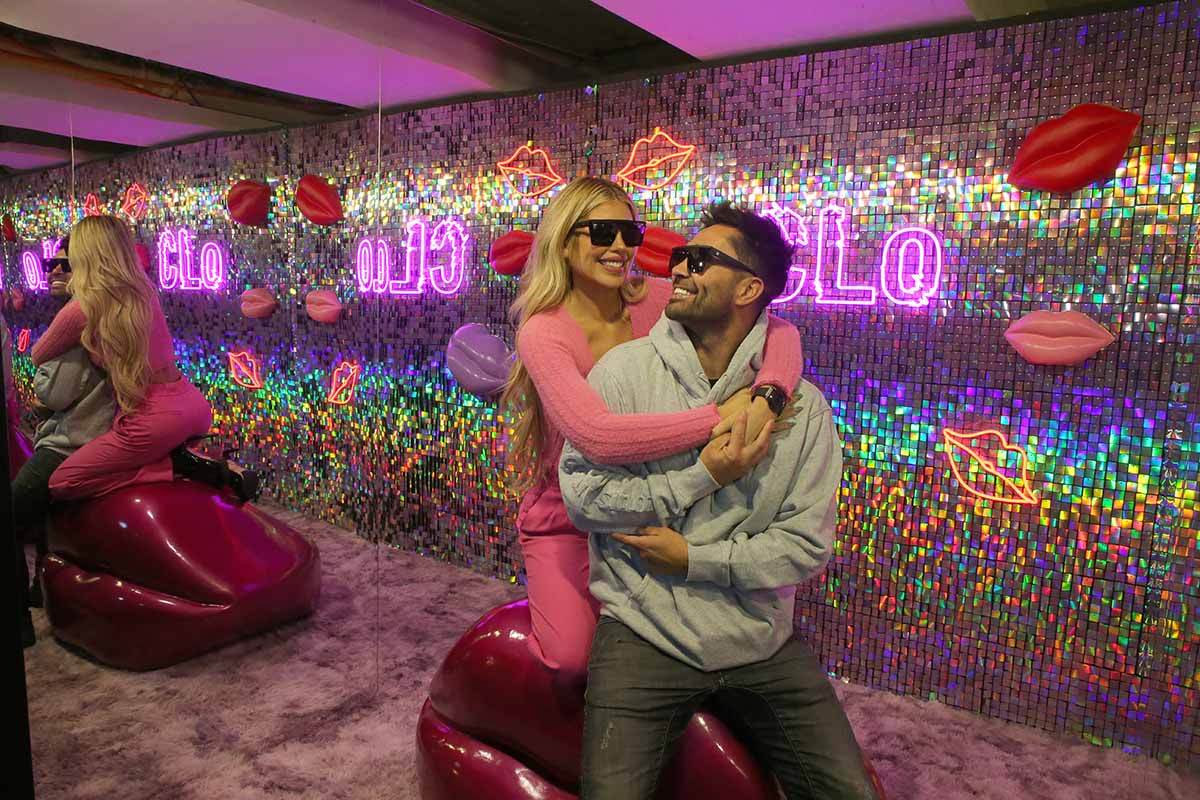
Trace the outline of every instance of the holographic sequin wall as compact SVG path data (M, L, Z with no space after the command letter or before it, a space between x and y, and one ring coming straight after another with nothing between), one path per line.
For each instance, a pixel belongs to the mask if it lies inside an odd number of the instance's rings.
M638 140L660 128L694 151L667 186L633 192L648 221L690 235L706 202L723 197L775 213L798 243L796 297L776 310L803 329L807 374L829 397L846 447L838 552L824 576L802 588L796 624L840 677L1167 759L1197 760L1197 635L1196 444L1200 433L1195 360L1200 284L1196 193L1200 143L1200 1L780 59L582 89L398 113L384 118L379 153L375 118L177 146L76 170L76 214L88 192L113 211L134 181L149 195L136 232L153 253L162 230L188 228L196 254L208 241L219 244L227 274L217 291L163 291L182 367L214 403L221 444L242 446L242 459L270 468L274 498L295 509L358 528L358 533L509 579L520 574L512 498L502 488L503 420L496 406L459 390L445 366L445 341L465 322L481 322L512 341L503 316L516 284L487 265L488 243L512 229L533 230L550 193L528 198L544 178L505 177L497 165L525 143L544 149L556 173L618 175ZM1017 149L1031 127L1085 102L1102 102L1144 116L1114 177L1068 195L1020 190L1005 181ZM6 287L23 285L20 253L66 231L70 174L59 170L8 179L0 193L21 239L4 247ZM1004 340L1009 323L1037 310L1082 312L1117 337L1079 367L1036 367ZM445 221L457 221L468 238L465 281L456 293L361 291L356 273L360 240L385 241L396 275L422 245L444 291L454 269L432 234ZM930 231L943 258L941 276L888 275L879 266L893 233L911 225ZM300 176L324 175L341 192L346 221L321 228L300 215L291 199ZM232 224L222 200L230 184L246 177L272 185L271 218L263 230ZM314 288L335 289L351 316L331 326L305 314L304 297ZM8 321L36 339L53 312L44 292L26 290L27 306ZM239 293L262 285L277 294L281 310L260 321L239 314ZM843 266L817 263L818 241L837 224ZM842 297L866 304L816 302L816 270ZM652 186L678 164L669 160L634 179ZM244 354L240 382L264 386L247 389L231 378L229 353ZM29 360L19 352L16 371L28 392ZM895 301L931 287L925 304Z

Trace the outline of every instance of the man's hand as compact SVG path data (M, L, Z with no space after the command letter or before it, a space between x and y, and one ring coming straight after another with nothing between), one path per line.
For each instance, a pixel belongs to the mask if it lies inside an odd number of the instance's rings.
M736 420L730 433L710 441L701 452L700 459L717 483L724 486L742 477L766 457L769 449L773 426L765 425L754 440L747 441L747 416L744 412Z
M669 528L651 526L642 528L638 534L613 534L613 538L638 550L650 572L662 575L686 576L688 569L688 549L686 539L679 533Z

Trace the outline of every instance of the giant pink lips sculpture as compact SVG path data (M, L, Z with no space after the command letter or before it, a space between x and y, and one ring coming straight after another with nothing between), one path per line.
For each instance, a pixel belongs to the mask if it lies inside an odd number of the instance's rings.
M1114 341L1112 333L1082 313L1074 311L1056 312L1040 310L1028 314L1011 324L1004 335L1011 345L1029 362L1041 365L1077 365L1091 357Z
M527 600L520 600L489 611L455 645L437 672L417 723L417 767L422 800L575 800L579 777L583 713L583 694L554 688L548 671L530 654L527 641L531 631ZM776 800L781 796L774 781L721 721L703 711L692 718L674 755L665 768L657 797L661 800L728 798L732 800ZM876 773L867 763L879 799L885 796Z

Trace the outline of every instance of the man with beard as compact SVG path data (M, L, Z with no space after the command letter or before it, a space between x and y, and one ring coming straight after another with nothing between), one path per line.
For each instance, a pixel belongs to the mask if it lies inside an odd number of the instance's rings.
M661 771L690 717L703 704L709 704L778 778L787 797L875 798L857 742L819 659L793 635L794 585L820 574L832 553L843 460L830 406L813 385L802 379L794 392L792 425L774 435L768 457L743 477L714 473L695 452L640 464L616 466L591 463L568 442L560 460L560 486L572 523L590 533L590 590L602 607L593 641L586 694L581 800L651 799ZM673 297L648 337L616 347L598 362L588 378L614 413L652 413L687 409L722 400L754 380L761 363L769 304L785 287L792 253L779 228L767 218L720 203L706 210L698 236L672 253ZM744 417L735 424L727 446L737 451L746 446ZM773 386L757 390L779 414L787 399Z

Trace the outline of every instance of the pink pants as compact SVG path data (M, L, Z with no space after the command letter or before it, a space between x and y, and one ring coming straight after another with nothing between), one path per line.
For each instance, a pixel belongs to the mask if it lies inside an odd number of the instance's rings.
M49 485L53 498L66 500L101 495L129 485L172 480L174 475L168 453L190 438L207 433L212 423L211 407L203 395L183 377L173 383L151 384L141 405L133 413L117 412L110 431L94 439L67 458L52 475Z
M589 570L588 536L579 530L569 529L561 532L532 535L520 533L519 541L524 555L533 634L530 647L536 657L550 669L557 673L557 679L565 684L581 684L585 681L592 640L598 618L599 606L588 590Z

